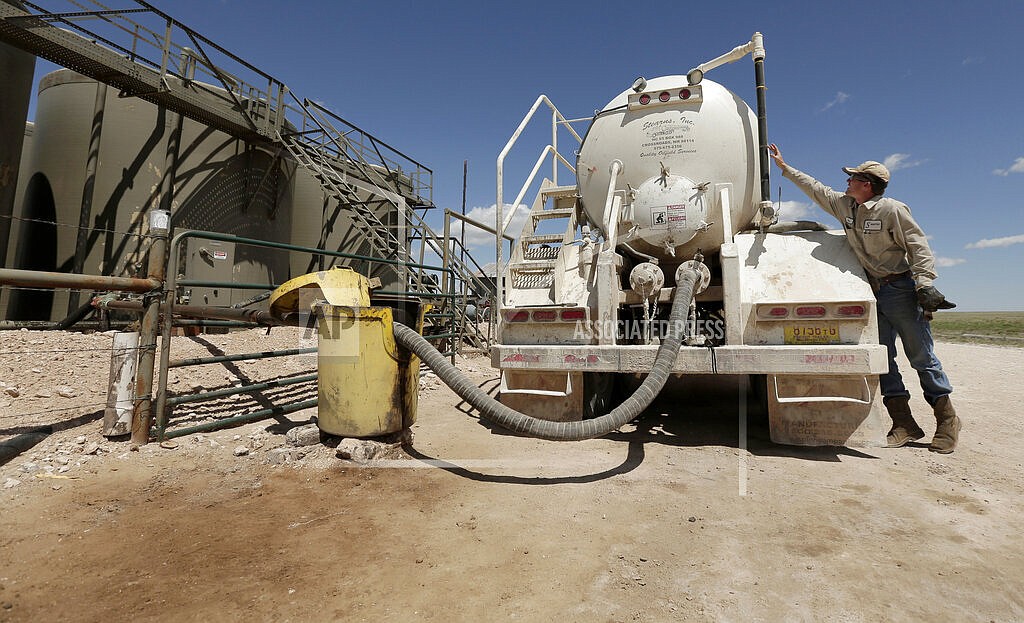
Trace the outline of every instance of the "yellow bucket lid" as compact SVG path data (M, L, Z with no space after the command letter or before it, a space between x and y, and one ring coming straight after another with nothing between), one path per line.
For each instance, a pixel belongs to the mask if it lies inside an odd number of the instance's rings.
M272 292L269 301L270 312L275 317L280 319L289 314L300 311L300 305L311 307L314 302L325 301L331 305L359 307L366 307L370 305L369 291L370 287L370 280L350 268L342 267L335 267L328 270L305 274L287 281Z

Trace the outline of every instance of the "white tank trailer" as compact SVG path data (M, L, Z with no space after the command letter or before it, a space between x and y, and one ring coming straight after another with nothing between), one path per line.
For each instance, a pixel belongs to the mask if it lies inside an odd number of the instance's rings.
M569 421L602 415L621 401L623 380L648 373L665 332L678 269L696 269L700 277L686 322L684 343L671 370L693 388L716 385L711 376L730 375L756 405L767 408L773 441L801 445L878 446L885 440L877 375L887 369L886 349L878 344L875 297L841 230L832 232L815 223L780 223L769 198L763 38L756 32L751 41L682 75L639 79L596 113L578 149L574 186L545 179L499 282L498 342L492 349L492 365L501 370L500 401L518 411L547 420ZM749 54L754 58L758 114L739 97L703 74ZM543 95L498 158L498 207L503 205L504 160L540 103L550 104ZM553 105L553 131L568 124ZM508 223L499 210L498 230Z

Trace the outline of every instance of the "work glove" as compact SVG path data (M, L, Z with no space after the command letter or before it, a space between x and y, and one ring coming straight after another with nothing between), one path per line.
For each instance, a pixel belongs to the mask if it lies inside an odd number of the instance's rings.
M957 305L949 301L933 286L925 286L917 289L917 295L918 303L925 312L933 312L938 310L955 308Z

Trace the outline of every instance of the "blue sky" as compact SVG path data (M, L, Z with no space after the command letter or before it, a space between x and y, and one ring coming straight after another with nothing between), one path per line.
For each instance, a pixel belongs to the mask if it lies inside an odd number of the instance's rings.
M857 3L828 1L695 3L687 2L572 3L568 2L273 2L262 0L154 0L159 8L288 85L296 94L316 101L434 169L434 203L457 210L461 207L463 161L468 159L467 209L482 219L494 213L495 158L537 96L544 92L568 118L588 117L639 76L675 75L748 41L755 30L765 35L769 139L779 144L788 163L844 190L842 167L871 159L889 162L894 175L887 194L907 203L928 235L939 264L937 287L964 310L1024 310L1024 214L1024 122L1021 117L1024 88L1018 69L1024 1L1005 0ZM808 217L835 225L772 167L773 200L780 187L785 219ZM754 105L753 67L749 57L708 74ZM534 143L516 163L532 162L543 143ZM493 250L484 246L479 254L483 261L493 258Z

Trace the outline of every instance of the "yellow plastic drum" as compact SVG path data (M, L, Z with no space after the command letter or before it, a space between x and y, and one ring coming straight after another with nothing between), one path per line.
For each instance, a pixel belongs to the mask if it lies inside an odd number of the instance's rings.
M412 425L416 416L419 375L419 359L395 343L393 331L393 310L389 307L370 307L321 304L314 307L318 323L318 364L319 386L318 422L321 430L329 434L348 437L372 437L397 432ZM415 314L417 331L421 332L424 309Z

